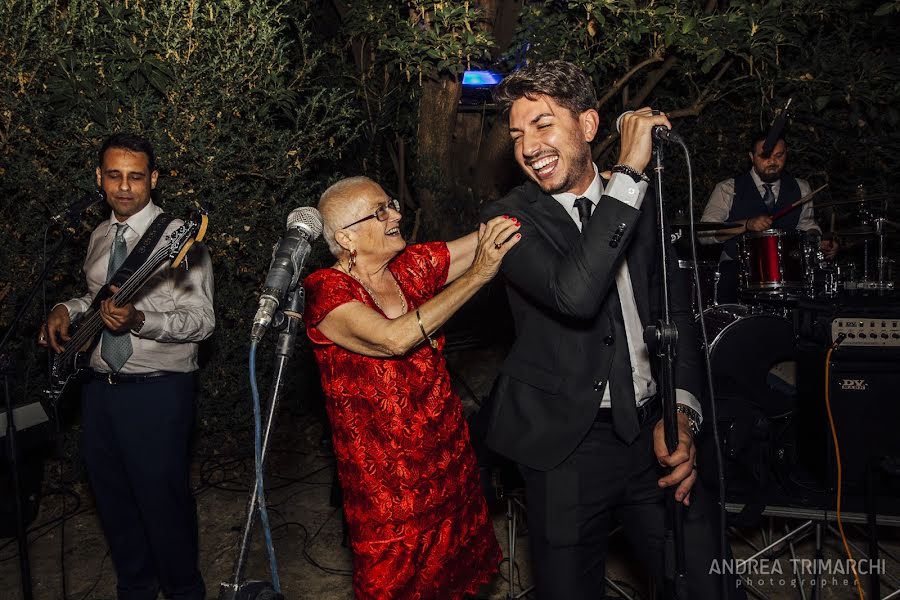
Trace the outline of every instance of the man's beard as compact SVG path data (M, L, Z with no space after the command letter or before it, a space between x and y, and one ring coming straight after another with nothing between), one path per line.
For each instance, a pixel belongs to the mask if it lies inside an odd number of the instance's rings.
M781 177L783 172L783 168L773 173L773 172L768 171L762 173L756 172L762 182L767 183L772 183L777 182Z
M560 183L552 188L546 188L540 182L539 185L546 194L553 195L570 191L583 174L583 169L587 169L593 171L591 166L592 160L590 152L583 153L579 151L578 155L572 157L572 161L567 161L567 169Z

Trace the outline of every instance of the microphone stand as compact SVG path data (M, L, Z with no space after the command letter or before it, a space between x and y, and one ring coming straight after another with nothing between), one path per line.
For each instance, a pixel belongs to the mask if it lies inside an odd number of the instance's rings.
M8 353L4 351L22 319L30 307L38 291L59 258L61 247L68 242L72 235L67 226L71 222L65 222L61 237L50 251L43 268L27 294L24 302L12 320L8 328L0 341L0 373L5 401L6 427L6 456L10 474L11 485L15 500L16 536L17 540L20 574L20 583L23 600L33 600L33 591L24 515L21 494L21 483L19 478L18 465L19 456L12 398L9 387L9 379L15 376L14 358Z
M644 338L650 352L662 357L659 388L663 403L663 419L665 440L670 455L678 446L678 435L674 380L675 344L678 336L677 327L671 318L671 304L669 292L668 257L668 242L666 231L663 198L663 142L655 139L653 148L656 205L661 255L661 285L663 316L656 324L647 326L644 333ZM667 599L687 600L687 581L685 561L683 505L675 500L675 489L670 487L666 492L666 504L668 516L664 541L664 594Z
M283 378L288 361L294 354L296 340L305 306L305 293L302 286L298 286L294 291L289 292L285 305L285 309L277 311L273 319L273 328L280 330L275 349L276 359L275 377L272 387L268 413L265 425L262 447L262 461L264 466L276 408L283 389ZM234 565L230 582L221 582L219 591L218 600L283 600L283 596L275 591L269 582L255 581L244 581L244 574L252 531L257 513L257 482L255 478L249 498L239 552Z

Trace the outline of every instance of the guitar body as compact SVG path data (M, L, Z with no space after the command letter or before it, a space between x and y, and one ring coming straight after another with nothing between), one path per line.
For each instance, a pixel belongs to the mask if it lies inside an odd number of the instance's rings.
M48 398L50 406L55 409L58 404L59 400L69 387L82 379L81 375L89 367L90 357L99 338L83 350L64 355L60 354L56 355L51 366L49 386L45 392Z
M64 347L63 351L55 355L50 370L50 382L45 394L51 407L55 409L62 395L72 384L80 379L79 375L88 368L91 355L99 342L104 327L98 308L101 301L111 297L117 306L122 306L130 302L135 295L152 276L160 265L168 261L170 269L182 266L184 257L195 241L201 241L207 230L208 216L202 213L196 219L187 221L166 237L162 246L112 294L106 285L97 294L92 303L92 308L87 311L77 325L73 324L70 330L70 340Z

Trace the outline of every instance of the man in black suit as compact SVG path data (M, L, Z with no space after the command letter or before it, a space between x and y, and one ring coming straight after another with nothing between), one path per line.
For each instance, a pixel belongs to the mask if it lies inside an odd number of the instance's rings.
M674 485L676 501L684 503L690 599L719 599L719 582L709 574L716 551L714 506L692 487L697 477L693 439L701 424L701 358L687 292L672 281L673 315L679 331L674 375L678 408L678 448L670 455L665 446L657 386L657 365L643 341L643 328L661 316L658 237L653 203L643 201L649 184L644 172L652 152L651 127L670 124L665 115L645 107L621 118L621 153L608 181L604 181L592 161L590 144L600 127L595 94L588 76L569 62L534 63L508 76L496 89L495 100L508 117L515 158L529 180L483 210L482 219L505 214L520 220L522 239L507 255L502 265L517 337L495 385L487 444L518 463L526 483L530 540L537 593L540 599L595 600L602 597L608 533L612 517L622 519L628 539L659 581L663 575L664 492Z

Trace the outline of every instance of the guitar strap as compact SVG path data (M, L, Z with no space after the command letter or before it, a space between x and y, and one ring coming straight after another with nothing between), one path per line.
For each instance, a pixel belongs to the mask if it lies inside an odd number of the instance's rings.
M135 247L129 254L123 263L106 285L104 285L93 300L91 307L98 310L100 303L111 296L110 285L119 287L133 275L135 271L141 267L151 255L158 242L169 224L173 221L174 217L165 213L160 213L147 229Z

